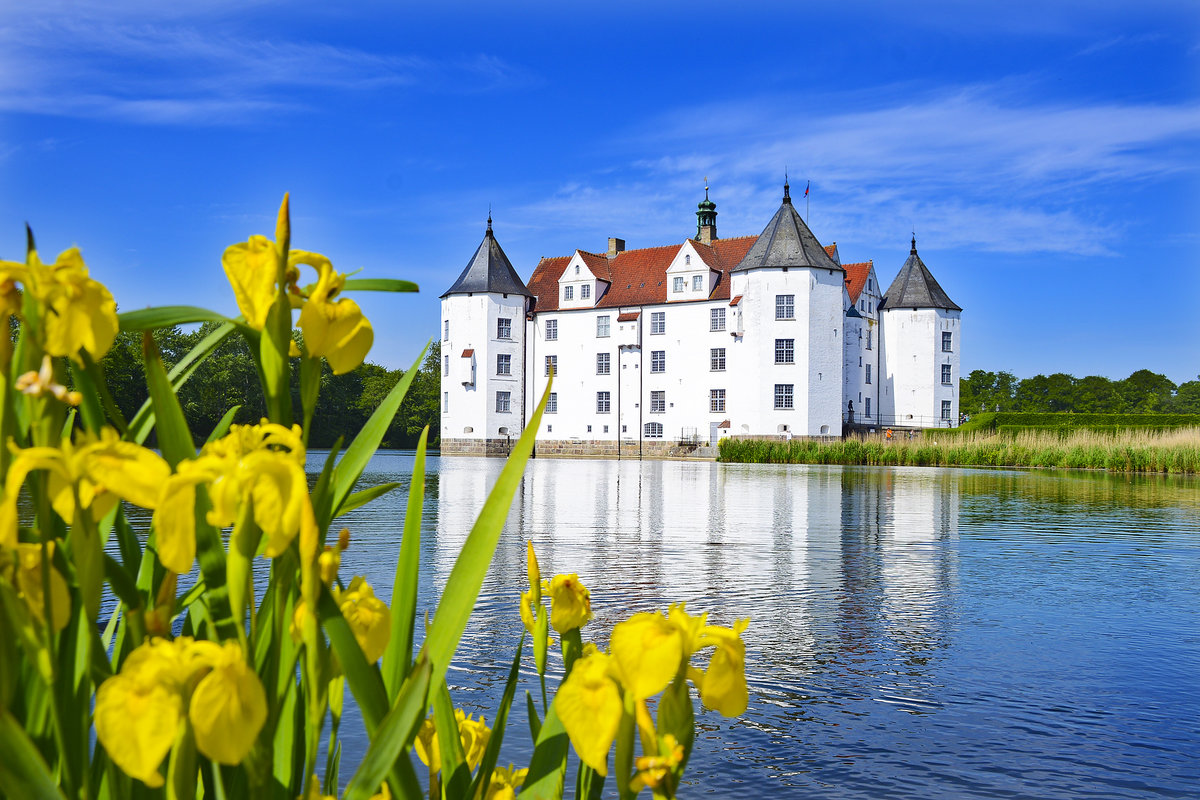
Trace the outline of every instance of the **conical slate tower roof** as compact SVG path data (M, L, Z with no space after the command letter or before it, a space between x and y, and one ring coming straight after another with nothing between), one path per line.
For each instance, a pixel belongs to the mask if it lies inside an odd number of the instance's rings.
M879 308L938 308L961 311L961 307L954 303L934 278L917 253L914 234L910 255L880 302Z
M466 267L455 282L441 297L444 298L453 294L484 293L492 292L533 297L516 272L493 234L491 217L489 215L485 237Z
M762 267L814 267L842 271L841 267L831 258L792 205L788 186L785 182L783 202L781 206L742 260L733 271L737 272Z

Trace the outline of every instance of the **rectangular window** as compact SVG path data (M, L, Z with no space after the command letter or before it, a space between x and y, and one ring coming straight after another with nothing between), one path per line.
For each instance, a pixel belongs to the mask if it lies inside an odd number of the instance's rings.
M596 412L605 414L610 412L610 392L606 391L597 392Z
M651 396L650 413L665 413L666 408L665 391L652 391Z
M942 352L953 352L952 343L952 332L944 331L942 334Z
M776 295L776 313L775 318L778 320L787 320L794 319L794 295L789 294L787 295Z
M872 375L871 376L872 369L872 364L865 364L865 384L871 384L872 380L871 381Z
M871 399L869 396L865 401L865 415L868 419L871 417Z
M448 341L450 337L449 336L449 320L445 320L444 325L443 340Z
M794 363L794 339L775 339L775 364L789 364Z
M867 331L866 346L867 351L872 349L872 337L873 331L869 330Z
M678 276L673 279L673 291L678 293L679 292L683 292L685 288L685 278L681 276Z
M725 412L725 389L712 389L710 392L710 412L717 413L721 413Z
M510 403L511 393L507 391L498 391L496 395L496 411L502 413L508 413L510 410Z
M502 339L511 339L512 321L510 318L497 318L497 338Z
M726 311L724 307L710 309L710 331L725 331Z
M550 341L557 340L557 320L546 320L545 327L545 340Z
M548 398L545 413L551 414L552 413L557 413L557 392L551 392Z
M443 393L443 397L442 412L444 413L448 413L448 391Z
M693 275L692 287L693 291L701 291L703 287L703 275Z
M557 355L547 355L545 358L545 375L548 376L553 372L557 376Z
M725 371L726 367L726 352L725 348L712 348L710 352L710 367L712 371Z
M450 358L448 354L443 357L444 365L443 375L448 376L450 371Z
M568 285L563 288L563 296L565 301L569 301L573 300L574 293L573 292L574 286Z
M790 384L776 384L774 387L774 408L778 410L788 410L794 408L794 385Z
M511 375L511 354L498 354L496 372L497 375Z
M951 411L952 401L948 400L943 400L941 406L941 419L945 421L951 420Z
M598 375L606 375L610 374L610 353L598 353L596 357L596 371Z
M660 373L665 372L665 351L652 351L651 356L651 369L652 373Z
M585 284L581 286L580 295L581 299L589 299L591 294L591 284Z
M596 322L596 337L601 338L610 336L610 317L606 315L597 317Z
M662 423L653 422L649 422L644 424L644 438L663 438L664 429Z
M943 364L941 367L941 383L944 385L950 385L952 382L952 368L950 364Z
M665 312L651 312L651 334L665 334Z

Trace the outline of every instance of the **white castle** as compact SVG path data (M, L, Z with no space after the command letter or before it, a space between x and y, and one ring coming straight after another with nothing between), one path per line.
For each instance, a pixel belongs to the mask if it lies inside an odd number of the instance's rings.
M958 423L961 308L948 297L918 255L914 236L909 256L885 293L881 288L872 262L841 264L836 243L823 247L793 206L786 182L781 206L760 235L721 239L716 236L716 205L707 198L699 204L697 236L675 245L626 251L624 240L610 237L607 254L576 250L571 256L541 259L527 284L521 280L494 236L490 216L484 239L457 280L441 297L442 408L441 453L503 454L523 430L553 373L554 383L538 434L537 453L651 458L716 444L719 437L837 437L846 430L945 427Z

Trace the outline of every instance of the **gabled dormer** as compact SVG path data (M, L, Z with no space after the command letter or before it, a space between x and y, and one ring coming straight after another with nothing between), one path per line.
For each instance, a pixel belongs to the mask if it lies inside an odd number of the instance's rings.
M707 251L708 258L712 258L711 248L703 245L697 247L691 239L684 242L666 270L667 294L667 302L701 300L709 297L720 274L719 270L713 268L708 262L702 249Z
M602 262L607 263L606 257L588 254L576 249L559 279L558 284L558 308L563 309L573 309L592 308L604 293L608 286Z

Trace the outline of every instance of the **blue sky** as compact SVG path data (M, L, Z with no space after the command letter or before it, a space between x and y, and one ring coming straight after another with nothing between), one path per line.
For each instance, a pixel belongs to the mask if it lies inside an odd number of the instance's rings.
M905 260L914 228L922 257L963 312L963 368L1120 377L1146 367L1180 382L1200 374L1200 5L1191 0L854 3L455 3L399 8L396 3L212 2L47 2L0 7L0 258L23 258L23 222L32 224L44 257L75 244L124 309L184 302L237 313L218 261L225 245L270 232L279 198L291 191L295 246L326 253L342 271L416 280L421 295L357 296L377 330L371 361L406 367L438 328L439 300L478 245L491 204L498 239L525 278L541 257L604 249L608 235L623 237L631 248L676 243L695 233L695 211L707 175L722 237L759 233L779 203L785 166L795 187L812 181L810 225L822 243L837 241L844 261L873 260L885 286Z

